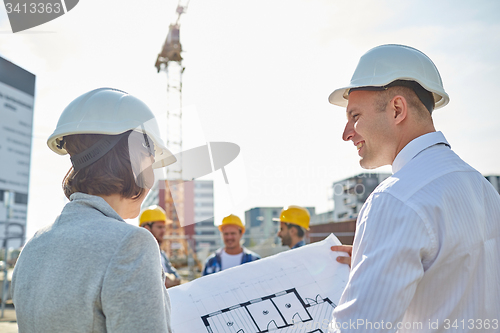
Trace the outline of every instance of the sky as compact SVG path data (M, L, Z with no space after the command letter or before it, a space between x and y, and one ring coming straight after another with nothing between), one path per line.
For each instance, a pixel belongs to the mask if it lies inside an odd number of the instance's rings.
M500 87L500 1L418 1L258 0L191 0L187 11L181 18L181 40L184 51L183 101L186 118L184 125L185 149L202 145L209 141L233 142L241 147L240 156L227 169L235 199L228 199L216 181L215 220L218 224L225 215L232 213L244 217L244 211L254 207L295 205L314 206L319 213L332 209L331 190L333 182L364 172L359 163L356 148L341 138L346 119L345 109L328 103L328 95L335 89L347 85L361 55L376 45L392 43L409 45L421 50L433 60L440 72L451 103L433 114L436 129L442 131L456 153L484 175L500 174L500 158L495 147L500 146L500 115L497 95ZM53 222L67 201L61 189L62 179L70 167L69 157L56 155L45 145L62 111L76 97L97 87L114 87L131 93L149 105L158 119L164 119L166 108L166 74L156 72L154 64L168 31L169 24L175 20L176 1L81 0L73 10L55 20L23 32L12 34L4 8L0 8L0 55L36 75L36 86L27 233L29 239L37 229ZM220 179L222 171L217 171L203 179ZM371 172L390 172L389 166Z

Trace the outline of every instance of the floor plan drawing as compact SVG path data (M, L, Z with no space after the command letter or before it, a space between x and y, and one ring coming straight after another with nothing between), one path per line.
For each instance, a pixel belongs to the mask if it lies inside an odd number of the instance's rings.
M332 312L336 305L328 298L323 298L318 294L315 299L307 298L303 299L299 294L295 288L270 295L226 308L216 312L205 315L202 319L208 333L251 333L284 332L282 329L289 328L295 332L303 331L309 333L322 333L321 326L326 327ZM309 328L313 330L306 330Z
M349 277L349 266L337 262L336 257L341 253L331 251L331 245L341 245L334 235L330 235L325 240L297 248L200 278L188 283L169 289L169 294L172 306L171 321L172 333L327 333L333 311L338 303Z

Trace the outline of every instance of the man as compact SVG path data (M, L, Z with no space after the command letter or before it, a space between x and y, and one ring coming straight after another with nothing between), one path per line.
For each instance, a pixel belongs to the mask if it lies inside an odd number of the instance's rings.
M206 259L202 275L204 276L214 273L236 266L262 258L257 254L243 247L240 242L245 230L245 228L240 218L231 214L223 219L222 223L218 228L222 235L223 240L225 247L219 249Z
M357 148L362 168L371 169L388 164L392 165L393 175L380 184L369 197L359 213L353 247L350 277L339 304L334 311L329 332L446 332L452 328L460 332L489 332L498 330L500 307L500 263L497 256L500 251L500 196L482 175L459 158L451 149L443 134L435 130L431 115L433 110L446 105L449 101L436 66L425 54L413 48L400 45L383 45L372 49L362 56L349 86L333 91L328 100L333 104L346 107L347 121L343 135L344 141L352 141ZM333 250L351 250L347 247L334 247Z
M166 276L165 283L166 289L180 284L180 277L177 271L171 264L165 252L161 249L161 245L166 231L166 222L167 220L165 212L160 206L154 205L144 210L140 215L139 222L140 222L140 226L150 231L157 241L160 249L161 264Z
M273 221L280 221L280 229L277 235L281 238L282 245L288 246L292 249L305 245L304 237L306 230L309 230L310 215L308 210L302 207L292 205L281 209L280 218L273 219Z

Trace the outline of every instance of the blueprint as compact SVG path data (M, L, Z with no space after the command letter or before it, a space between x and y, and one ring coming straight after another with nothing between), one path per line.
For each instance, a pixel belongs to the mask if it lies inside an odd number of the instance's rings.
M338 252L332 252L329 247L341 244L333 234L323 241L280 253L273 256L239 266L195 280L169 290L172 308L172 327L174 333L264 333L268 332L285 333L325 333L333 311L336 306L348 279L349 266L337 263L335 259L338 255L345 255Z

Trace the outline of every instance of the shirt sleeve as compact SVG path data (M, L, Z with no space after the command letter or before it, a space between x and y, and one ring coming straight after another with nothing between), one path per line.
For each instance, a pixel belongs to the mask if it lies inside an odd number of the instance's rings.
M204 267L202 274L202 276L205 276L214 273L215 268L214 267L213 262L215 259L214 255L210 256L206 259Z
M177 279L180 279L180 276L177 271L172 265L166 254L162 251L161 250L161 255L163 267L165 268L165 273L173 274Z
M328 332L396 332L400 328L405 312L413 297L418 284L424 273L424 268L422 263L432 247L431 237L425 223L413 209L398 199L387 193L379 193L371 196L367 201L360 212L353 248L352 265L348 283L343 293L339 304L333 312L333 318Z
M170 303L167 291L164 284L164 278L161 267L158 245L150 233L144 229L137 228L126 235L116 250L104 276L101 297L102 310L106 318L107 333L166 332L171 333L170 322Z

